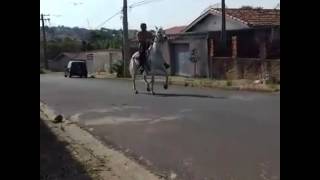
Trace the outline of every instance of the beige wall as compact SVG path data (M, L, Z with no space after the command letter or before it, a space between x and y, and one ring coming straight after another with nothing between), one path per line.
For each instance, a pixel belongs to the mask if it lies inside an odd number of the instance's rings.
M96 72L110 72L110 67L112 63L118 60L122 60L122 55L121 51L101 51L97 52L92 52L94 61L93 66L93 71Z
M64 72L65 70L65 65L66 67L70 59L68 57L64 57L58 61L50 60L49 61L49 69L53 71L60 72Z

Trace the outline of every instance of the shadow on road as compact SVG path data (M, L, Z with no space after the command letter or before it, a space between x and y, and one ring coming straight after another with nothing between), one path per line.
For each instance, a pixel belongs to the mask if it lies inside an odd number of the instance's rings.
M226 99L226 97L222 97L207 95L190 94L186 94L182 93L181 94L173 93L157 93L154 95L150 94L152 93L147 93L141 92L140 94L150 95L154 96L163 97L188 97L201 98L205 98L220 99Z
M44 122L40 118L40 180L46 180L57 179L64 180L62 179L75 180L92 180L92 178L88 175L86 173L83 166L76 160L72 156L66 148L69 144L59 141L57 138L51 131Z

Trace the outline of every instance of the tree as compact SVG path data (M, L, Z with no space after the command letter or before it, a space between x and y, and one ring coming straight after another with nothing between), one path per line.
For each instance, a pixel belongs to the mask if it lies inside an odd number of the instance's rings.
M81 51L87 51L87 42L83 40L82 39L81 46Z
M245 6L241 6L240 9L255 9L253 7L248 5L243 5Z
M89 30L82 28L75 27L73 28L62 26L56 27L48 27L47 35L48 39L47 48L48 58L51 59L55 58L58 55L63 52L70 52L87 51L99 49L104 49L113 48L117 49L121 48L122 44L122 33L120 28L119 30L113 29L102 28L99 30ZM136 30L131 30L128 32L132 32L132 38L136 34ZM43 54L40 49L40 54L40 58L42 58ZM42 42L40 42L40 47L42 47ZM41 38L41 32L40 35Z
M240 9L263 9L263 7L255 7L247 5L243 5L245 6L241 6Z
M51 42L50 40L47 44L47 55L49 59L53 59L54 58L58 55L63 52L63 50L61 46L61 44L51 40Z
M71 52L76 52L81 50L81 43L79 41L72 39L68 37L67 37L65 38L64 39L64 40L62 44L62 48L64 51Z

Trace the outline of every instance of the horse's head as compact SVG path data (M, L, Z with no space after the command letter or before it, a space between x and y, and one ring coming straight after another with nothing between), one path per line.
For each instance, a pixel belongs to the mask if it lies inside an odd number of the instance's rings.
M167 40L167 37L164 30L160 27L161 28L156 27L155 40L153 40L157 43L162 43Z
M165 72L166 74L167 64L163 55L163 51L164 47L162 46L167 39L165 32L162 28L160 28L156 27L155 35L154 39L153 44L149 49L150 62L151 60L152 62L152 69L158 72Z

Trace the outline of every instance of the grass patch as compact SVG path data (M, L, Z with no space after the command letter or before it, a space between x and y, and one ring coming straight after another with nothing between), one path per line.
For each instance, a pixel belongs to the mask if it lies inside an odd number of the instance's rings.
M280 89L280 84L268 84L267 86L274 91L279 91Z

